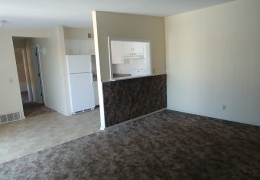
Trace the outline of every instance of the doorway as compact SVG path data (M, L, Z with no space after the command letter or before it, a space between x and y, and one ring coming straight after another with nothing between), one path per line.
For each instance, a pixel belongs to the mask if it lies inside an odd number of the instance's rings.
M15 55L16 62L19 82L22 102L23 103L24 115L26 118L43 114L49 113L54 111L46 107L45 105L44 86L42 77L40 56L39 49L39 45L31 45L30 38L24 38L14 37L13 39Z
M21 95L22 97L22 102L24 103L28 103L32 101L32 94L30 80L29 70L28 63L26 55L25 49L17 48L15 50L15 56L17 68L19 82Z

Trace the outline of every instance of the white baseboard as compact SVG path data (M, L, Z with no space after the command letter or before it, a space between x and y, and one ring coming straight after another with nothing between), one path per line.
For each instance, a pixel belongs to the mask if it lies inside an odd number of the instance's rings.
M100 127L100 130L103 130L118 126L122 125L129 122L135 121L142 118L146 117L159 112L166 110L168 108L165 108L158 110L154 112L141 116L133 119L128 120L124 122L122 122L118 124L108 127Z

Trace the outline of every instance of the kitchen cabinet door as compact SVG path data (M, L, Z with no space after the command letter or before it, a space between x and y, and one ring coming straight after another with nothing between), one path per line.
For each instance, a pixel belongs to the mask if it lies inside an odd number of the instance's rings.
M139 54L140 53L144 53L144 49L143 44L142 42L134 42L132 43L133 45L133 51L134 53L138 53Z
M133 43L131 42L123 42L123 53L124 55L128 55L132 53L133 53Z
M95 55L95 49L94 40L89 40L90 42L90 49L91 55Z
M65 42L66 54L73 55L79 55L77 54L84 55L95 55L94 40L80 40L70 39L66 39Z
M72 49L70 40L65 40L65 50L67 55L72 55L73 54L73 50Z
M123 45L121 41L111 41L111 52L112 64L123 64L124 62L122 58L123 54L123 47L122 47Z
M94 40L82 40L81 43L81 50L82 54L91 55L95 55L94 42Z
M69 41L73 56L74 55L82 54L81 53L81 42L77 40L71 40Z
M79 44L79 46L81 49L81 54L87 55L91 54L90 49L91 51L91 43L90 45L89 41L83 40L81 40Z
M141 42L123 42L123 54L126 55L132 55L137 54L144 53L143 43Z

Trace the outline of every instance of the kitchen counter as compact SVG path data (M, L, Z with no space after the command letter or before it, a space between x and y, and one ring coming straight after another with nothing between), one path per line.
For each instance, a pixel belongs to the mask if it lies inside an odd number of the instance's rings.
M134 76L130 76L118 77L114 77L109 81L115 81L124 80L133 79L146 77L155 76L157 75L136 75Z
M113 78L117 78L126 77L130 77L132 75L130 74L113 74Z

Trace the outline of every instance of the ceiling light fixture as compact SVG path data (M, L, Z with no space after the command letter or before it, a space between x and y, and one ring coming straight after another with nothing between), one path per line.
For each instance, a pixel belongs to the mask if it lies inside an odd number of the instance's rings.
M8 21L2 20L0 22L0 27L4 27L7 22Z

